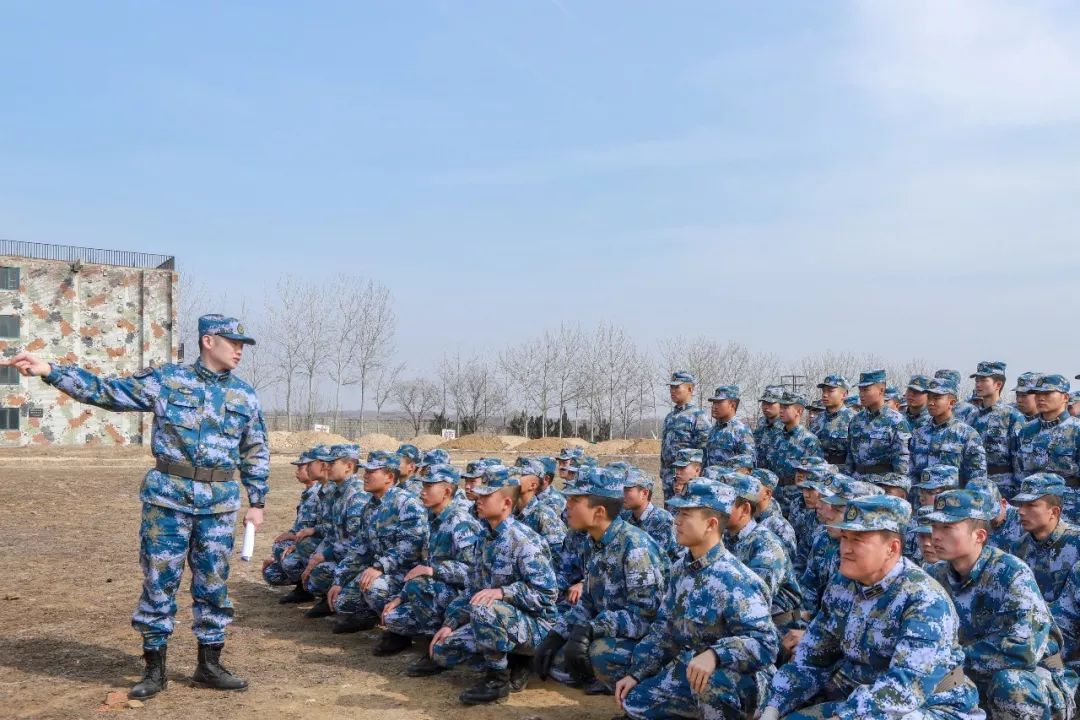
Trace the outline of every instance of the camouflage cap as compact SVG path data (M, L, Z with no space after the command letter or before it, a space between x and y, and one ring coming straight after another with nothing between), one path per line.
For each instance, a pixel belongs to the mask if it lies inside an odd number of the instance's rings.
M418 467L425 467L433 465L448 464L450 460L449 454L446 450L438 449L434 449L424 453Z
M737 385L723 385L716 388L712 396L708 400L712 402L727 400L740 400L740 387Z
M865 387L877 384L883 384L887 383L886 372L883 368L861 372L858 383L858 387Z
M720 481L723 475L728 472L728 468L718 465L711 465L709 466L705 466L702 470L700 476L706 478L713 480Z
M723 481L732 487L736 496L747 500L753 503L757 503L761 498L763 487L762 483L755 476L732 472L724 476Z
M996 509L1000 507L1002 497L999 489L996 483L988 478L978 478L969 481L964 489L971 491L976 491L984 493L989 498L990 502Z
M861 405L861 398L857 395L850 395L845 398L844 402L846 406L851 407L856 407Z
M765 468L756 468L751 471L751 475L758 479L763 486L771 490L775 490L779 484L779 477L772 471Z
M518 458L516 465L520 470L521 476L531 475L540 478L544 476L545 472L543 464L537 459L531 458Z
M807 407L808 410L816 412L821 412L826 410L825 406L822 399L818 398L811 402Z
M856 497L848 502L842 521L828 526L842 531L859 532L884 531L903 534L911 518L911 506L906 500L888 495Z
M490 465L483 468L482 483L473 488L473 492L478 495L487 496L507 487L520 487L520 480L518 476L512 473L510 468L503 465Z
M779 403L784 394L784 387L781 385L767 385L759 399L759 402L766 403Z
M1063 375L1057 374L1049 374L1045 375L1041 375L1030 392L1037 393L1061 392L1068 394L1070 391L1070 383Z
M931 382L931 378L925 375L917 374L911 376L907 385L907 389L911 390L918 393L926 393Z
M939 379L949 379L954 385L959 386L962 377L959 371L951 369L940 369L935 371L934 378Z
M893 401L901 401L901 394L899 390L896 386L888 385L885 392L885 399Z
M585 469L578 477L574 487L568 490L564 488L563 494L569 496L585 495L605 498L616 499L623 497L624 480L621 475L599 468L594 467Z
M655 486L655 480L648 474L636 467L632 467L628 472L624 481L624 488L635 487L644 488L654 492Z
M612 461L603 466L603 470L617 474L625 478L626 475L632 466L629 462L623 461Z
M797 392L785 390L780 399L778 404L785 406L798 405L804 407L809 403L803 394Z
M1025 372L1018 376L1016 388L1013 388L1013 392L1030 393L1035 386L1041 373L1037 372Z
M820 389L841 387L846 391L850 389L851 386L848 380L842 374L830 374L825 377L822 382L816 386Z
M1075 403L1080 402L1080 391L1072 391L1069 397L1069 401L1068 401L1070 405Z
M311 462L317 458L318 451L325 446L317 445L300 453L298 459L289 463L297 466L306 464Z
M1010 501L1014 504L1020 504L1034 501L1046 495L1054 495L1062 498L1068 494L1068 487L1065 481L1060 475L1053 473L1040 472L1027 476L1021 483L1019 491Z
M864 476L872 483L879 486L900 488L907 492L911 490L911 481L909 476L899 473L890 472L888 473Z
M460 479L460 475L458 471L454 466L447 464L433 465L429 469L428 474L419 478L421 482L425 484L446 483L457 485Z
M922 471L920 477L920 482L914 486L921 490L937 490L960 487L959 471L957 467L949 465L935 465L927 468Z
M367 458L367 462L363 466L365 470L371 471L381 469L387 469L397 471L400 469L400 459L396 453L375 450L369 453Z
M691 508L706 508L730 515L735 499L735 490L726 484L710 480L694 479L689 482L682 495L674 497L667 501L667 505L678 509Z
M800 488L816 490L821 497L829 496L837 493L839 489L839 484L849 477L838 473L830 473L826 475L812 476L806 479L800 484Z
M915 513L915 518L914 533L921 535L927 535L932 534L932 527L928 517L934 513L934 505L926 505L918 508Z
M680 467L686 466L694 463L703 464L703 450L695 448L685 448L679 450L676 459L672 464L673 466Z
M541 456L536 459L543 465L545 475L554 476L557 470L557 463L556 458L549 456Z
M481 458L467 463L465 472L460 475L464 479L470 479L482 477L484 468L497 465L501 465L501 461L496 458Z
M330 458L326 461L333 461L339 459L350 459L358 461L360 460L361 447L357 444L336 444L329 447L325 456L318 458L319 459Z
M957 384L950 378L936 377L931 380L927 390L928 394L941 395L949 395L958 396L958 389Z
M570 446L562 448L556 460L566 461L579 459L584 456L584 452L583 448L574 446Z
M668 385L671 386L675 386L683 384L696 384L697 380L695 376L691 372L683 370L672 372Z
M834 506L845 505L856 498L883 495L884 491L878 486L868 482L854 479L844 475L837 475L829 480L834 492L821 494L821 501Z
M999 508L991 503L989 498L984 492L966 489L949 489L936 496L933 506L934 512L927 516L926 520L931 523L953 523L968 519L990 521L996 518Z
M969 376L972 378L987 377L999 377L1005 380L1006 363L1002 361L980 361L977 365L976 372Z
M218 314L208 314L200 317L198 321L198 331L200 339L203 335L220 336L246 344L255 345L256 341L247 335L244 327L237 318L229 317Z
M330 446L319 444L309 450L308 453L312 460L327 462L332 462L335 458ZM359 460L359 446L357 446L355 459Z
M409 444L401 444L395 453L401 458L407 458L415 463L419 462L421 458L421 454L419 450L415 445Z

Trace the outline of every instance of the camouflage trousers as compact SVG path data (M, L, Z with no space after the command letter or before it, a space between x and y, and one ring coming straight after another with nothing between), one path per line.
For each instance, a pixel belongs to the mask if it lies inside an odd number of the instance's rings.
M274 543L272 548L273 562L263 570L264 580L271 586L293 585L299 581L308 559L319 543L314 537L306 537L297 544L292 540L285 540ZM293 549L286 555L289 548Z
M193 609L193 633L201 644L216 644L224 642L226 626L232 621L234 611L227 592L230 556L233 550L236 511L207 515L197 515L144 503L140 531L140 564L144 577L141 597L132 619L132 626L142 634L144 648L155 649L165 645L173 631L177 592L186 562L190 562Z
M1034 670L1002 670L995 672L984 682L982 678L974 680L979 692L980 704L992 720L1061 720L1072 715L1075 708L1071 692L1062 689L1048 670L1038 668Z
M310 592L316 595L326 595L329 590L332 586L337 565L336 561L326 561L315 566L305 582L305 588Z
M466 662L481 670L502 670L508 667L507 654L512 652L516 654L531 655L544 638L551 626L551 622L531 615L503 601L495 601L491 607L471 606L471 617L470 622L458 628L445 640L434 648L432 657L439 665L450 668Z
M715 670L703 692L695 695L691 690L686 674L687 665L694 655L686 651L680 658L669 663L657 674L643 679L627 695L623 707L628 716L637 720L657 720L671 718L700 718L704 720L728 720L752 717L763 698L774 669L753 674L745 674L722 668Z
M776 488L774 496L784 516L794 526L795 520L790 515L793 506L802 493L801 489L795 484L780 485Z
M668 505L669 500L675 496L674 484L675 482L675 468L669 468L665 469L661 469L660 477L663 493L663 508L672 510Z
M333 608L336 613L345 614L372 615L379 616L387 602L400 591L402 584L402 576L396 575L384 574L378 577L367 590L361 590L359 582L363 573L359 573L343 585L341 591L335 600Z
M931 696L933 704L927 704L903 716L903 720L985 720L987 716L978 706L978 693L974 685L968 681L941 693L937 693ZM814 702L824 698L820 694L813 703L801 709L783 716L783 720L827 720L837 716L839 706L845 704L843 700L822 702Z
M997 474L987 476L988 480L994 483L998 488L1003 499L1010 500L1018 492L1020 481L1011 473Z
M1062 518L1074 526L1080 525L1080 488L1069 487L1066 493L1062 499Z
M462 591L430 576L424 576L411 579L403 585L400 595L402 602L387 614L384 623L387 629L398 634L408 636L434 635L442 625L445 611L451 601Z
M640 641L625 638L603 637L592 641L589 648L590 661L596 678L612 689L617 681L628 674L634 648ZM561 682L570 681L570 676L564 669L564 650L560 650L555 657L553 665L556 670L552 672L553 677Z

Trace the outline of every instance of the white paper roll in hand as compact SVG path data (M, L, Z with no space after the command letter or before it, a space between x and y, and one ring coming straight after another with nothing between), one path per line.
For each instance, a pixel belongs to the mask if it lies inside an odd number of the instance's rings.
M241 559L244 561L250 561L254 553L255 533L255 525L249 521L245 525L245 529L243 543L241 553Z

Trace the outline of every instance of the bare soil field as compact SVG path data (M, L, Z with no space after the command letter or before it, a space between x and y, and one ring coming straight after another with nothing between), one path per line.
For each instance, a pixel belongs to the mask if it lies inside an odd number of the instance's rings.
M221 693L189 687L197 645L190 632L189 575L185 577L178 599L177 627L169 647L169 690L138 708L128 708L125 701L106 707L108 693L126 690L142 675L140 639L129 623L142 584L138 563L138 488L151 457L143 449L0 449L0 718L92 718L118 713L149 718L274 718L416 720L457 717L485 720L609 718L618 711L610 697L590 697L552 682L534 681L505 705L465 709L456 698L476 677L465 668L424 680L404 677L403 668L417 656L415 650L387 659L369 655L378 632L332 636L329 620L305 620L300 609L276 603L285 589L267 588L260 575L261 558L268 554L271 538L291 523L299 491L286 456L274 456L266 523L258 535L256 557L250 564L239 560L239 535L229 588L237 612L223 656L224 664L252 684L244 693ZM633 458L655 474L657 458ZM480 453L454 453L455 464L478 457Z

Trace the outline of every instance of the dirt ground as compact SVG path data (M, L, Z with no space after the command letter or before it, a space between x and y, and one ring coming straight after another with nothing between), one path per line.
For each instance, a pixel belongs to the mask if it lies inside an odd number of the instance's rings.
M177 628L169 647L169 690L138 708L102 709L109 692L126 691L141 675L140 639L129 623L141 586L138 562L138 488L151 457L140 449L96 450L0 450L0 687L0 718L87 718L119 713L150 718L365 718L421 720L443 718L575 720L579 718L608 718L618 713L611 697L590 697L557 684L533 680L526 691L495 707L464 708L456 697L475 677L464 668L428 679L405 678L403 668L417 656L415 650L387 659L369 655L379 631L342 636L330 634L330 620L308 620L296 606L280 606L276 599L286 590L267 587L260 577L261 558L268 553L271 538L291 523L299 491L286 457L273 457L266 523L257 539L255 560L240 562L238 537L229 588L236 611L223 658L227 667L249 680L250 690L242 693L220 693L190 687L188 679L195 666L196 644L190 632L189 575L185 577L178 599ZM635 458L637 462L655 472L656 458ZM471 453L453 457L457 464L481 454Z

